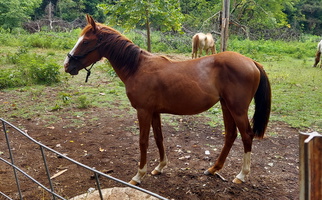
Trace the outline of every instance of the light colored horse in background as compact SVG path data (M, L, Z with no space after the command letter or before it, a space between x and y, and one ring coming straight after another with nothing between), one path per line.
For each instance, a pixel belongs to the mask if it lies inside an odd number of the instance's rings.
M214 54L216 53L215 42L213 38L211 33L203 34L205 33L196 33L192 38L192 59L197 57L198 49L199 51L199 57L203 56L202 55L202 50L206 50L206 54L207 56L210 49L213 55Z
M322 49L322 40L318 43L317 48L317 50L315 58L315 63L314 63L313 67L316 67L320 60ZM320 63L320 69L322 67L322 63Z

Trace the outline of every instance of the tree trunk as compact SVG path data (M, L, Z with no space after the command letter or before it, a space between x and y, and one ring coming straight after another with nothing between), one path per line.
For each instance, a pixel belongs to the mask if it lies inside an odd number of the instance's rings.
M146 21L147 37L147 49L150 53L151 51L151 44L150 27L149 16L149 12L147 8L146 11Z

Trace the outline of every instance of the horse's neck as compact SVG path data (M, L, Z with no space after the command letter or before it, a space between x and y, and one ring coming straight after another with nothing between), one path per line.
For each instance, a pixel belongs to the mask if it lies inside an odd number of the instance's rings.
M112 66L114 70L117 75L121 80L123 83L126 83L126 81L128 78L129 77L125 76L125 74L119 69L115 67L114 68L112 63Z
M118 45L114 45L104 46L109 49L104 49L102 50L103 54L103 57L107 58L112 66L114 70L120 79L124 82L126 81L128 77L133 75L138 68L139 66L140 58L143 56L149 56L154 55L150 53L141 49L137 46L131 42L127 42L129 46L123 45L127 47L120 49L119 50Z

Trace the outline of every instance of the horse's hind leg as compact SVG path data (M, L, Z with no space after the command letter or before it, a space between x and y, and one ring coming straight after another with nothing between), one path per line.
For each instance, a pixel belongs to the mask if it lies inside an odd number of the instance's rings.
M315 58L315 62L313 66L314 67L316 67L320 60L321 52L319 51L317 51Z
M152 125L154 136L157 146L159 150L160 162L158 166L150 173L153 175L157 175L161 174L164 167L166 166L167 162L167 158L163 142L163 136L161 126L161 122L160 115L159 113L155 113L153 116L152 121Z
M238 128L241 135L244 148L244 152L242 168L240 172L233 181L235 183L240 183L245 182L245 177L249 174L250 170L251 161L251 157L252 143L254 135L249 122L248 117L246 112L244 115L236 117L235 120Z
M206 55L209 55L209 48L207 48L206 51Z
M203 48L199 47L199 57L203 56L202 55L202 52Z
M237 136L237 126L241 135L244 147L244 152L242 168L240 172L233 181L235 183L241 183L245 181L245 177L249 174L250 170L250 161L252 141L254 136L250 126L247 113L247 109L241 109L245 106L240 105L241 113L233 112L233 109L228 109L226 104L222 99L221 102L223 112L225 128L225 143L223 148L214 166L213 166L206 171L205 174L214 174L222 168L230 150Z
M216 54L216 45L215 45L210 49L212 50L212 54ZM216 43L215 42L215 44L216 44Z
M225 130L225 142L222 150L219 156L214 165L207 170L206 169L205 174L213 174L213 175L222 168L230 150L237 136L237 130L235 122L233 117L227 107L224 101L222 99L221 103L223 114Z

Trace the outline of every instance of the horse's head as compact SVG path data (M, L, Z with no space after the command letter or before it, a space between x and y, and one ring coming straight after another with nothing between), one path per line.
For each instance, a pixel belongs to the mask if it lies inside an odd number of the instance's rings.
M83 30L77 42L71 51L68 53L64 63L65 72L69 73L72 75L77 75L79 71L80 70L94 63L102 58L98 50L99 47L102 39L98 32L99 32L99 25L97 25L92 17L88 15L86 15L86 17L88 24Z

